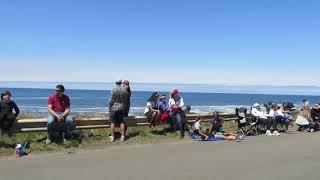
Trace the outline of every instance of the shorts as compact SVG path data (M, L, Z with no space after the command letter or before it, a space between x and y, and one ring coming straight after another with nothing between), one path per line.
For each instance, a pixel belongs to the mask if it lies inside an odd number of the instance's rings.
M169 113L167 112L163 112L162 114L161 112L160 120L163 121L169 118L170 118Z
M124 114L123 110L118 110L120 111L111 111L109 114L109 122L112 123L124 123Z
M152 111L149 111L144 114L149 120L151 118L153 114Z

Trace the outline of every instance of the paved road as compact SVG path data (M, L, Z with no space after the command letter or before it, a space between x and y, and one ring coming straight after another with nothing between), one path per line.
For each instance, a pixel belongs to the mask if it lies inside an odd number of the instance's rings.
M320 133L309 134L305 133L286 135L278 137L271 137L261 136L248 138L245 142L238 143L232 142L209 142L204 143L189 141L183 141L157 144L153 145L126 145L90 151L86 151L69 154L59 153L35 155L20 159L7 158L0 160L0 180L15 180L19 179L28 180L61 180L65 179L88 180L108 179L113 180L121 179L122 180L141 180L145 179L160 180L168 179L172 180L195 179L203 180L210 179L224 180L233 179L258 180L285 179L296 180L301 179L316 180L320 180Z

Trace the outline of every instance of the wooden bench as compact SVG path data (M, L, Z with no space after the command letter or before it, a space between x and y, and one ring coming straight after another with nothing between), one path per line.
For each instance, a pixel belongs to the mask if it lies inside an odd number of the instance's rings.
M41 131L46 131L47 120L46 118L42 118L40 119L21 119L17 120L13 127L13 132L16 133L28 132ZM74 119L74 124L76 129L88 129L105 128L109 128L110 126L109 122L107 117L105 118L78 118ZM130 116L124 119L128 127L137 126L148 126L149 124L146 117L144 116ZM204 122L209 122L212 117L212 113L208 114L187 114L186 119L189 122L187 123L191 123L195 122L196 117L200 115L204 117ZM234 114L220 114L220 117L225 121L231 121L236 119L236 115Z

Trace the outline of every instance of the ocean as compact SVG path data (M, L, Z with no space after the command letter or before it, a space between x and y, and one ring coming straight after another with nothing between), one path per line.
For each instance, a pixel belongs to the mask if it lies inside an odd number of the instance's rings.
M268 94L220 93L207 93L181 92L181 95L184 99L186 105L190 105L192 107L192 111L197 113L204 112L211 112L215 111L224 112L234 112L235 107L245 107L250 108L251 105L256 102L262 104L271 101L278 103L289 101L294 103L297 107L301 105L303 99L308 99L311 104L318 102L320 102L320 96L310 95L282 95ZM110 90L78 90L72 89L65 92L71 98L71 108L73 112L82 113L97 113L106 112L108 108L107 107L110 95ZM0 91L8 90L12 92L13 96L12 98L23 112L34 112L43 113L47 112L47 99L50 94L54 93L54 89L44 89L22 88L0 88ZM130 114L135 115L142 114L145 108L146 101L152 92L150 91L132 91ZM169 98L169 92L159 92L162 94L166 94Z

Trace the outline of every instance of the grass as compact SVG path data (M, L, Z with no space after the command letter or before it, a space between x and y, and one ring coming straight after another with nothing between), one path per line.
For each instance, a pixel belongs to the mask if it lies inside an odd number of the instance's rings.
M107 146L127 144L149 144L179 139L179 134L170 128L166 128L162 126L158 126L154 128L150 128L146 126L141 127L128 127L128 134L129 136L126 142L121 142L119 133L116 134L116 141L112 143L108 138L109 133L109 129L98 129L86 130L82 131L84 137L78 140L70 140L63 144L59 144L53 143L49 145L45 144L45 140L47 136L46 132L37 132L21 133L15 134L11 137L6 136L0 138L0 156L9 156L13 154L13 149L16 142L30 142L30 150L34 153L64 151L68 153L71 153L79 149L95 149ZM236 129L236 125L231 122L225 122L224 127L225 131L233 131ZM203 127L207 128L210 126L206 123ZM186 140L189 138L185 138Z
M15 143L20 142L30 142L30 150L34 153L64 151L71 153L79 149L94 149L106 146L120 145L125 144L139 144L154 143L172 140L174 141L178 141L179 137L178 133L170 129L166 128L162 126L158 126L155 128L150 128L146 126L141 127L129 127L128 130L129 138L124 142L120 142L120 133L116 134L116 142L111 143L108 138L109 133L109 129L98 129L86 130L82 131L83 138L76 140L72 140L68 141L64 144L59 144L53 143L49 145L45 144L45 140L47 136L47 132L37 132L21 133L15 134L11 137L0 137L0 156L8 156L13 154L13 150ZM237 129L237 125L232 121L226 121L223 125L223 129L227 132L235 132ZM32 118L43 118L45 114L38 114L24 113L18 116L23 119ZM99 117L105 115L92 115L84 115L87 117ZM204 123L203 127L205 129L209 128L209 123Z

